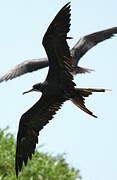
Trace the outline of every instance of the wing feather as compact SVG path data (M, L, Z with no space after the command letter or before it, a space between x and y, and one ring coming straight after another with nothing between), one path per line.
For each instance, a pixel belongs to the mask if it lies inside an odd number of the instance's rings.
M69 32L70 28L70 8L70 4L68 3L63 7L55 17L54 19L48 28L44 36L43 41L43 45L47 54L49 61L49 70L47 78L48 82L49 80L53 80L55 78L57 81L57 78L62 80L69 79L70 81L73 80L73 76L71 75L71 71L73 71L72 63L72 59L70 55L69 47L66 40L67 40L67 33Z
M61 95L54 97L48 97L44 95L42 95L41 99L31 108L25 113L22 116L20 120L19 128L17 136L16 156L16 160L15 164L16 170L16 174L18 177L18 173L21 171L23 163L26 165L27 165L27 161L32 158L32 154L34 154L36 146L36 145L38 142L38 137L39 133L48 122L49 124L49 120L51 120L56 113L61 107L61 106L65 100L65 99L60 96Z
M16 77L23 75L23 74L38 70L46 67L49 66L49 62L47 58L39 58L41 59L37 59L27 60L17 65L12 69L5 74L1 76L0 77L0 82L10 80Z
M80 59L86 52L92 48L97 44L101 42L114 36L114 34L117 34L117 27L114 27L112 28L97 32L87 35L81 38L76 44L70 51L72 59L73 66L73 70L71 70L74 75L78 73L92 72L92 69L82 68L84 67L79 67L78 64ZM1 76L0 77L0 82L9 80L17 77L26 73L41 69L41 68L45 68L45 67L49 66L49 62L47 58L39 58L41 59L37 59L27 60L17 65L12 69L5 74Z
M117 34L117 27L115 27L101 31L96 32L85 36L79 40L76 44L71 50L71 55L73 59L74 64L75 62L74 66L76 66L78 63L81 57L89 50L99 43L114 36L114 34Z

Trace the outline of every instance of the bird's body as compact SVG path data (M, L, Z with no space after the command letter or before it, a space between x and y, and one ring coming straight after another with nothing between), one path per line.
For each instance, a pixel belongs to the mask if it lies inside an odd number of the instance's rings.
M38 142L38 136L41 130L53 117L60 108L65 101L70 100L83 111L94 117L96 117L91 111L86 108L85 103L85 98L92 94L92 92L105 92L105 89L97 89L75 88L76 84L73 81L73 76L71 72L73 71L73 63L68 44L67 43L67 38L68 40L67 34L70 29L70 3L67 3L59 12L54 19L48 28L44 36L42 43L44 47L48 57L49 63L49 70L46 78L44 82L35 84L32 89L24 93L35 91L40 91L42 94L41 98L26 112L21 116L17 137L16 158L16 175L18 176L19 171L21 171L23 163L27 166L27 161L32 158L32 154L34 154L36 146Z

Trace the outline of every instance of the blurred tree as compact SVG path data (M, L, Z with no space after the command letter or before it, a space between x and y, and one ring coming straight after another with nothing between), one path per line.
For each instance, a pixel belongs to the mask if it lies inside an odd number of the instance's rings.
M48 154L49 153L41 153L37 151L36 152L31 161L28 162L28 166L24 168L22 172L19 175L19 180L80 180L81 178L79 174L79 170L69 167L68 162L67 164L64 158L64 155L53 156ZM0 180L2 179L5 180L15 180L17 179L15 173L14 164L15 158L15 142L13 134L9 133L6 132L7 129L3 130L0 129Z

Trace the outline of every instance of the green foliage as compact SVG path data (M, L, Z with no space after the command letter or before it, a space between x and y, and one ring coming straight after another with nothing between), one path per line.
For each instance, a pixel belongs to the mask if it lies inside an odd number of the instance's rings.
M19 180L77 180L75 179L80 180L81 178L79 174L79 170L69 167L68 162L67 164L64 158L64 155L53 156L46 153L41 153L37 151L36 152L31 161L29 161L27 167L24 167L22 172L19 175ZM14 165L15 159L15 143L13 135L10 133L6 133L6 129L4 130L0 130L0 180L15 180L17 179L15 173Z

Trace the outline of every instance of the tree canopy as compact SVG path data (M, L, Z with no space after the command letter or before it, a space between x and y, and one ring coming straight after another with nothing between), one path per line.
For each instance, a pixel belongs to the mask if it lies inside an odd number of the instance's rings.
M28 164L19 175L19 180L80 180L81 178L79 171L74 168L69 166L64 157L64 155L61 155L53 156L48 153L44 153L37 151L36 151L34 156L33 156L32 160L28 162ZM5 128L5 130L1 130L0 128L0 180L2 179L5 180L15 180L18 178L16 178L14 165L15 159L15 142L13 134L7 132Z

